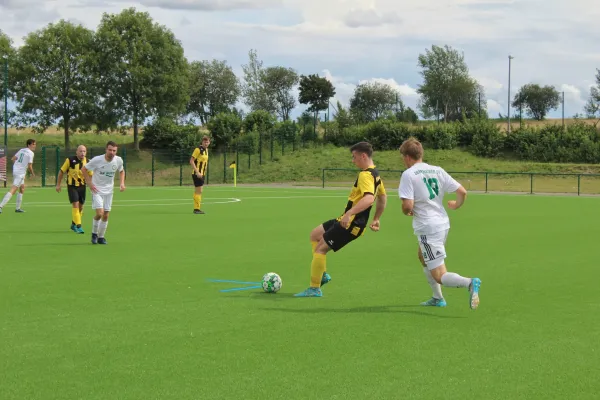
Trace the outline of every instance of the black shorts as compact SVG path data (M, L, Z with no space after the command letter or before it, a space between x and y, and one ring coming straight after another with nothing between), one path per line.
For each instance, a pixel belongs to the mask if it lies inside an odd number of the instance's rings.
M364 227L358 226L351 223L349 229L344 229L336 219L331 219L322 224L325 231L323 237L328 246L335 252L336 252L360 236L364 230Z
M83 205L85 203L86 195L86 186L68 186L68 192L69 202L71 203L78 202Z
M196 174L192 174L192 176L193 182L195 187L202 187L204 184L204 178L199 178Z

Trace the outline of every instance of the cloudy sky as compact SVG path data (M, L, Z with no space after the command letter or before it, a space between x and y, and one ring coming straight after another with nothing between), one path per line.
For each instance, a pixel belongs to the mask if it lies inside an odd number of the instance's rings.
M336 99L347 105L357 83L373 80L387 82L399 89L406 104L414 107L418 98L415 90L421 82L417 66L417 56L433 44L441 45L448 44L464 53L472 75L485 87L490 115L507 114L508 54L513 55L511 87L512 95L524 84L531 82L554 86L565 93L565 116L581 113L600 61L597 22L600 18L600 8L595 0L422 0L221 0L62 0L50 1L28 0L0 0L3 31L13 38L16 45L21 45L26 34L51 22L66 19L93 29L97 27L103 13L117 13L130 6L148 12L158 22L170 28L182 43L189 60L214 59L226 60L241 77L241 64L246 63L248 50L254 47L265 66L280 65L294 68L301 74L317 73L330 79L336 88ZM560 117L561 109L551 113L550 117Z

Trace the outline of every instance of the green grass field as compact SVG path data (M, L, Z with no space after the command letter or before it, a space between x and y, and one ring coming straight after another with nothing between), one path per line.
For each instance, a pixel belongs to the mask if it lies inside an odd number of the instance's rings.
M308 235L313 226L342 212L349 190L282 188L239 188L206 186L203 202L206 215L191 214L191 188L132 188L116 194L105 246L90 244L92 210L87 205L84 217L85 236L69 231L71 216L66 193L58 194L51 189L31 188L24 197L25 214L14 214L14 199L0 216L1 253L0 274L0 399L330 399L516 399L598 398L600 331L596 259L591 251L600 235L600 227L595 221L600 198L493 195L471 195L463 209L451 213L452 226L447 249L449 270L482 279L480 309L468 309L468 293L465 289L444 288L449 307L438 310L417 305L432 295L416 258L417 247L408 217L404 217L392 190L380 233L371 232L327 259L333 281L324 287L324 298L299 299L291 296L308 287L311 256ZM255 282L270 271L280 273L284 286L278 294L267 294L258 289L227 292L220 291L245 285L209 282L213 279Z

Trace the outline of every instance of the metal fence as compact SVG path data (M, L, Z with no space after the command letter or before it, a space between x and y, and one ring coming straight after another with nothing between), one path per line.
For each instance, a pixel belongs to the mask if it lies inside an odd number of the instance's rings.
M552 194L600 195L600 174L554 173L520 172L474 171L447 171L468 190L488 193L493 192L508 192L533 194L537 193ZM331 187L346 187L353 184L357 175L357 170L344 168L322 168L321 184L322 188ZM392 181L397 188L403 170L378 170L385 184Z

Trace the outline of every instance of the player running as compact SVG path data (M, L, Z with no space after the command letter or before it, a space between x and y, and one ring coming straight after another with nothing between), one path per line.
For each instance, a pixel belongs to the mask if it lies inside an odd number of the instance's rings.
M21 149L12 157L13 165L13 184L11 188L4 197L0 205L0 213L2 213L2 209L10 200L15 193L19 191L17 195L15 212L20 213L25 211L21 209L23 197L25 189L25 179L28 169L32 177L35 177L32 165L34 160L34 152L36 148L36 141L33 139L28 139L26 143L27 147Z
M311 265L311 278L310 287L304 291L295 295L297 297L322 297L321 286L329 282L332 278L326 272L326 255L329 250L336 252L352 241L363 235L365 229L368 223L371 208L376 199L376 209L370 229L378 232L380 228L380 218L386 206L387 198L385 188L372 159L373 148L368 142L359 142L350 148L353 163L361 169L352 189L343 216L325 222L314 229L310 235L313 252L313 257Z
M86 154L87 150L85 146L79 145L76 151L76 155L66 159L59 172L56 188L56 192L60 193L62 180L65 173L67 174L67 185L69 201L72 205L72 218L71 229L76 233L83 234L82 223L83 207L85 203L86 195L86 182L81 170L87 163Z
M117 171L120 175L120 191L122 192L126 189L125 184L125 174L122 158L116 155L117 151L117 145L114 141L109 141L106 146L106 154L97 156L90 160L82 169L82 173L85 178L86 182L92 193L92 208L97 211L93 219L92 236L92 244L107 244L105 237L110 212L112 204L114 188L114 178ZM94 171L91 177L88 171Z
M413 217L413 229L419 243L419 258L423 266L423 270L433 291L433 297L421 305L442 307L446 306L440 285L451 287L468 288L470 295L470 309L476 309L479 304L479 291L481 283L480 278L467 278L446 270L445 261L446 256L445 245L450 227L449 218L443 206L443 194L456 192L457 200L448 201L448 207L453 210L457 210L464 204L467 194L466 189L455 180L441 167L429 165L422 161L423 153L423 148L420 142L414 138L410 138L403 142L400 149L406 169L402 174L399 189L399 196L402 201L402 210L405 215Z

